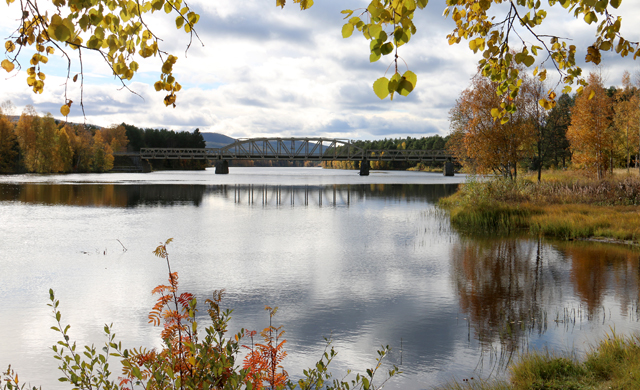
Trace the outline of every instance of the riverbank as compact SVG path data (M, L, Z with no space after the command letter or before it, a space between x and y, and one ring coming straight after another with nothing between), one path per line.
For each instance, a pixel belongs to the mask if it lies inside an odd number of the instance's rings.
M510 381L493 381L485 382L471 378L437 388L444 390L472 389L495 390L511 389L515 390L530 389L640 389L640 336L636 334L628 337L620 336L613 333L605 338L586 355L584 361L578 361L570 357L555 355L549 353L535 352L526 354L510 367Z
M565 240L585 239L602 240L619 243L636 244L640 241L640 214L637 207L640 203L640 179L637 174L619 173L602 180L591 179L578 172L570 171L554 171L544 173L541 183L537 183L534 177L525 177L514 181L501 179L481 180L470 178L457 193L440 201L440 205L449 211L452 224L459 230L474 234L526 233Z

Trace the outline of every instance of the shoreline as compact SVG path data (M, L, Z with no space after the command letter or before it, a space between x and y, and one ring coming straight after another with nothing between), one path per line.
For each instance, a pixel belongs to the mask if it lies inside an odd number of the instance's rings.
M439 206L449 212L452 225L461 231L470 233L509 234L517 231L526 232L530 235L559 239L564 241L579 240L635 246L640 246L640 177L627 175L615 176L599 180L580 177L577 172L553 173L539 183L526 177L515 180L496 178L485 180L472 177L454 194L440 200Z

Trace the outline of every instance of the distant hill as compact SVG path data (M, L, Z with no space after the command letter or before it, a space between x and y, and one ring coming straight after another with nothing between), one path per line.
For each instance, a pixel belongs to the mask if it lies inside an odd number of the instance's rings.
M84 125L86 128L91 129L102 129L103 127L95 125L83 123L66 122L65 120L57 119L54 118L55 123L58 124L63 123L67 123L70 125ZM11 122L15 124L17 124L20 118L20 115L9 115L8 117Z
M206 143L206 148L220 148L230 144L236 141L236 139L227 136L222 134L216 133L209 133L203 132L202 135Z

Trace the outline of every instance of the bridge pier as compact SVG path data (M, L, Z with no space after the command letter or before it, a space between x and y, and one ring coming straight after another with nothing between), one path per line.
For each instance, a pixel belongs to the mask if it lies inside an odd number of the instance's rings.
M363 159L360 164L360 170L359 175L362 176L367 176L369 175L370 167L369 161L365 159Z
M227 160L220 160L216 162L215 174L229 174L229 164Z
M453 162L449 161L446 161L443 167L443 175L446 176L454 176L454 166Z

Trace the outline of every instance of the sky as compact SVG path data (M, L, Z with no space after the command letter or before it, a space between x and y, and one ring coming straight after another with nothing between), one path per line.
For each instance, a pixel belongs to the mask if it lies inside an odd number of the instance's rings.
M343 39L341 35L342 20L341 10L367 7L367 0L317 0L311 9L303 11L290 0L284 9L275 6L275 0L190 0L189 6L201 16L196 28L202 42L194 41L187 52L188 35L175 29L173 18L159 12L147 18L156 34L163 38L161 48L179 57L174 69L174 75L183 88L178 94L177 107L164 107L164 93L154 91L153 84L159 76L160 62L157 58L139 59L140 71L127 86L134 94L123 88L100 57L89 52L82 56L85 79L82 95L87 123L108 126L124 122L142 127L221 133L235 138L258 137L322 137L348 139L373 139L445 135L449 133L449 111L462 91L469 87L471 78L475 75L480 54L473 54L466 41L450 47L445 36L454 28L453 20L442 16L445 0L431 0L425 10L418 10L414 20L419 32L398 52L402 60L399 71L410 69L418 75L417 88L407 97L381 100L373 93L372 84L378 78L392 75L391 59L384 57L376 63L369 63L369 42L355 32L351 38ZM33 105L37 111L62 119L59 109L64 102L64 85L68 63L58 54L53 54L43 70L47 74L44 93L35 95L26 84L29 55L21 56L24 71L0 74L0 102L10 100L16 106L14 114L19 115L27 104ZM570 38L579 49L577 57L584 66L585 73L594 69L582 60L595 35L595 24L590 26L556 6L551 9L542 32ZM602 72L608 85L620 85L623 71L638 72L640 63L608 53L603 56ZM630 41L639 40L637 27L640 23L640 1L626 0L615 14L623 16L623 32ZM18 23L19 4L0 4L0 36L7 38ZM74 101L68 121L81 123L85 122L79 103L81 94L78 83L69 83L67 96ZM80 71L77 61L71 67L71 76ZM548 86L553 87L558 78L549 71L551 82ZM531 44L531 37L523 36Z

